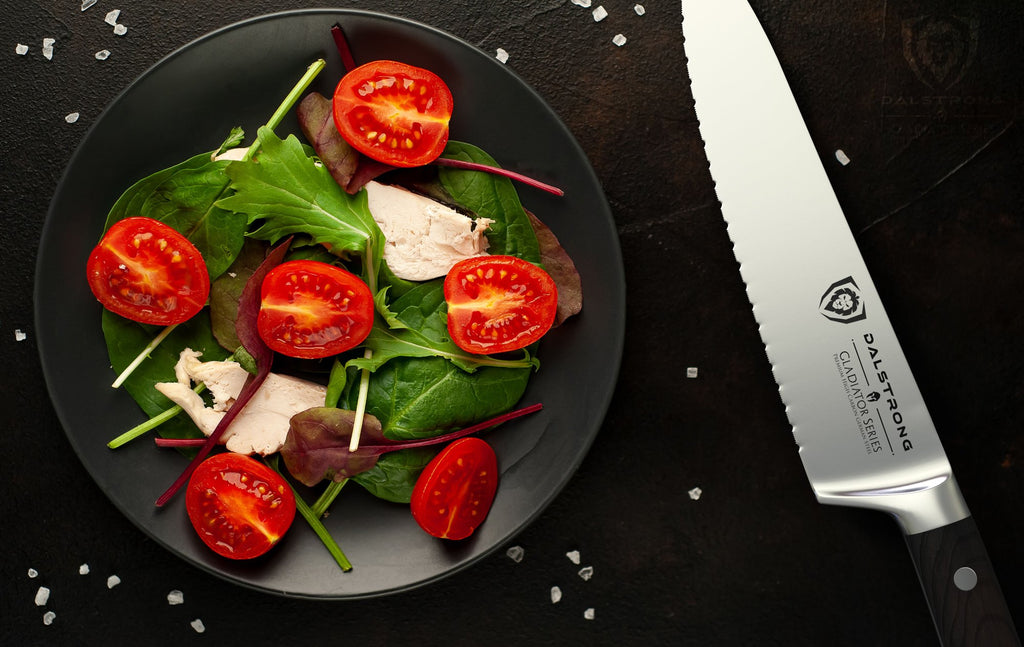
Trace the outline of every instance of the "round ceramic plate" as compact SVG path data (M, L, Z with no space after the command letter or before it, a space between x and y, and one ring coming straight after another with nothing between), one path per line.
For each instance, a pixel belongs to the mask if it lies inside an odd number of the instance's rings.
M426 584L469 565L506 543L542 512L572 476L598 432L615 385L624 336L625 281L614 222L600 186L578 142L543 100L500 62L448 34L407 20L362 11L308 10L261 17L218 30L174 52L132 83L103 113L84 138L56 190L41 239L36 278L36 324L42 364L54 406L72 446L93 478L122 512L153 539L191 563L237 583L269 592L311 598L355 598L383 595ZM265 557L248 563L222 559L202 545L189 524L181 495L159 510L153 503L187 464L181 453L156 448L147 438L110 451L106 442L145 418L128 393L110 388L112 375L100 326L101 310L85 283L85 263L114 201L134 181L218 145L236 124L252 136L311 63L320 57L329 62L311 89L330 96L343 70L329 29L340 23L358 63L387 57L430 69L447 81L456 99L451 138L476 144L505 166L565 189L564 198L520 186L521 201L554 231L577 265L584 287L584 312L546 336L540 350L541 365L522 402L543 402L544 410L505 425L487 436L497 453L502 474L498 494L487 520L468 541L448 542L429 537L415 524L406 506L380 501L353 484L338 497L325 524L355 567L343 573L300 517L280 545ZM280 135L300 132L292 116L277 129Z

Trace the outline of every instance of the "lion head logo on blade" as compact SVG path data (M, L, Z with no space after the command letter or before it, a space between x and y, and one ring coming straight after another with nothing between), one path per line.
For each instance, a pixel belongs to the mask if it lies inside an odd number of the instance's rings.
M852 277L848 277L831 285L822 297L819 303L819 312L829 320L844 323L849 323L866 319L866 310L858 286Z

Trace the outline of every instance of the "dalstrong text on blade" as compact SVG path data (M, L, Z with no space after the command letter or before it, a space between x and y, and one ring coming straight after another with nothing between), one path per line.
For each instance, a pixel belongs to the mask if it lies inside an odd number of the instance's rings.
M850 346L833 354L834 361L863 441L866 453L872 455L882 452L887 447L890 455L896 455L897 448L905 454L914 450L908 425L901 410L891 378L885 369L884 362L880 349L875 344L874 334L869 332L863 334L860 340L850 338Z

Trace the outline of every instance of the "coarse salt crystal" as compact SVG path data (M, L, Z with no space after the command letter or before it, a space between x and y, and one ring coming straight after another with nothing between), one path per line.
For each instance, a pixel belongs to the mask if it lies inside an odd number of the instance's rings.
M16 45L15 51L17 55L26 55L29 50L28 46L20 43Z
M583 614L584 618L588 620L593 620L595 617L595 608L591 607L585 610Z
M607 18L608 14L607 10L601 5L592 11L593 18L595 22L599 22Z
M121 579L116 575L112 575L107 578L107 586L109 590L113 588L121 583Z
M50 589L44 586L40 586L37 591L35 595L34 601L37 606L45 606L48 601L50 593Z
M182 591L178 590L171 590L167 596L167 600L169 605L179 605L184 603L184 597Z
M27 340L27 334L19 329L15 329L14 334L15 340L19 342Z
M698 377L698 367L688 367L686 371L686 377L690 379L694 379Z
M844 151L838 148L835 153L836 158L843 166L848 165L851 161Z
M81 575L85 575L89 573L90 572L90 568L88 564L87 563L83 563L79 568L79 574Z
M624 45L627 41L627 38L623 34L619 33L614 36L612 40L613 44L620 47Z
M128 30L126 26L122 24L118 24L114 26L113 33L116 35L121 36L127 33Z
M95 53L95 58L102 61L108 59L110 55L110 51L105 49L99 51Z
M567 556L571 562L578 565L580 562L580 552L577 550L573 550L566 553L566 557Z
M509 58L509 54L505 49L501 48L497 48L496 53L496 59L502 63L506 63Z
M561 600L562 596L562 592L559 586L552 586L550 592L550 597L553 604L557 603Z
M48 626L52 624L56 617L56 614L52 611L47 611L43 616L43 623Z
M39 573L36 569L32 568L29 568L27 572L28 577L33 579L37 577L38 577Z
M54 49L55 39L51 38L43 38L42 52L44 57L48 60L52 60Z
M205 630L205 626L201 619L196 618L190 622L190 626L198 633L203 633Z
M65 121L70 124L76 122L80 117L80 113L76 112L72 112L65 116Z
M573 4L585 8L589 8L592 4L591 0L572 0Z
M120 15L120 9L115 9L108 12L104 18L104 22L112 26L117 26L117 21Z
M506 555L515 562L517 563L521 562L525 554L525 550L520 546L513 546L506 550Z
M643 16L645 13L645 7L640 4L636 4L635 3L634 8L635 13L639 16Z
M593 576L594 572L594 568L591 566L585 566L578 571L578 575L585 581L590 580Z
M83 0L81 6L81 11L83 12L90 8L96 4L98 0Z
M702 494L702 489L699 487L695 487L688 491L689 497L693 500L699 500Z

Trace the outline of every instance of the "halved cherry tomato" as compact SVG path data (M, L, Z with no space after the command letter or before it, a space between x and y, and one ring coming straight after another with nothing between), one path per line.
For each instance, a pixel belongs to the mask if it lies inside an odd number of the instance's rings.
M116 222L105 234L89 256L87 263L87 277L90 288L97 299L108 310L132 320L147 324L166 325L181 323L191 318L204 307L210 292L209 274L201 254L184 236L164 223L145 217L129 217Z
M263 340L272 350L292 357L310 359L332 356L359 345L368 335L372 327L374 308L373 297L367 285L357 276L341 268L318 261L296 260L279 264L268 273L261 286L261 307L257 317L257 330Z
M436 159L442 152L448 140L449 124L453 109L453 97L448 87L436 74L425 69L394 61L378 60L360 66L347 73L337 85L333 99L333 115L336 126L343 138L357 150L371 158L394 166L409 167L424 165Z
M541 268L517 257L495 255L470 258L455 264L445 277L444 294L447 305L447 326L453 342L468 353L482 354L504 352L525 347L540 339L553 325L557 308L557 290L554 280Z
M231 452L214 455L200 463L190 478L186 494L186 508L190 521L203 542L220 555L239 560L255 558L265 553L279 541L289 528L295 516L296 504L292 489L281 475L266 465L248 456Z
M467 437L452 442L427 464L415 484L410 502L411 513L417 522L428 534L440 538L458 540L470 536L486 517L494 500L499 478L495 452L486 442L476 437Z

